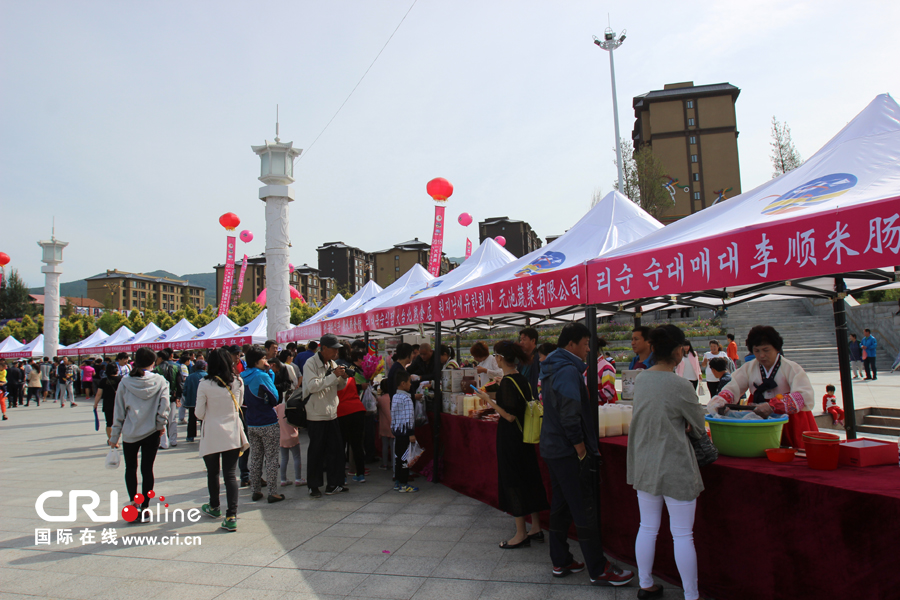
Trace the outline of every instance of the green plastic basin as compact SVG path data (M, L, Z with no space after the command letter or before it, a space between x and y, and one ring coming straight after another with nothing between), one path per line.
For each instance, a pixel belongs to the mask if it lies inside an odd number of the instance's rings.
M789 420L786 415L773 416L763 420L740 420L707 415L706 420L709 426L712 439L720 454L733 457L764 457L766 448L780 448L783 426Z

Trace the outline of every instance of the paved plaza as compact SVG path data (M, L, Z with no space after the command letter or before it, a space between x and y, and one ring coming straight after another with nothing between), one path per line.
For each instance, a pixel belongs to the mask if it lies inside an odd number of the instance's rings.
M0 598L118 598L241 599L245 600L366 598L443 600L487 598L526 600L552 598L562 600L636 598L636 580L628 587L616 589L589 587L586 572L563 579L551 578L548 545L535 543L530 549L503 551L496 545L513 534L512 519L487 505L418 478L419 494L398 494L390 489L390 476L373 464L367 483L352 485L351 493L317 500L308 499L305 488L280 488L288 497L282 503L250 502L250 488L241 489L237 533L219 530L219 521L202 516L198 522L127 525L120 517L116 523L93 523L81 510L75 523L46 523L35 511L35 499L47 490L94 490L101 498L96 514L108 514L110 490L119 491L119 510L125 501L124 465L115 471L104 468L106 450L103 432L95 432L90 402L80 401L78 407L60 410L58 403L9 410L10 420L0 424L0 507ZM184 443L184 425L180 425L178 448L160 451L156 464L155 506L162 495L170 510L195 508L207 501L205 472L195 444ZM897 391L900 377L885 374L875 382L854 384L858 406L900 406ZM124 535L176 536L179 543L172 545L124 544ZM839 383L836 372L812 375L817 393L829 382ZM49 515L66 513L66 498L53 498L45 503ZM35 545L36 529L50 529L50 544ZM102 529L115 528L117 544L102 543ZM57 529L72 529L71 543L57 543ZM94 543L80 540L84 528L96 531ZM682 598L680 590L670 589L666 598ZM192 536L199 536L199 545L185 543ZM304 451L307 437L300 435ZM572 551L581 558L576 543Z

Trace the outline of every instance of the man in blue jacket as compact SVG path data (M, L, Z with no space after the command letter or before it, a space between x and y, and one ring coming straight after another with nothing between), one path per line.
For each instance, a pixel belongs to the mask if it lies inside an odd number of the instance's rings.
M875 337L871 335L870 329L864 329L864 336L860 343L867 354L863 361L865 372L865 380L877 380L876 354L877 346L877 341Z
M195 415L197 392L201 380L207 376L207 365L205 361L201 360L197 360L194 364L194 370L185 380L182 399L182 405L188 412L188 417L186 438L186 442L194 442L197 434L197 427L198 421Z
M585 570L585 563L576 562L568 547L567 535L573 519L592 584L619 586L629 583L633 578L633 573L612 565L603 554L600 523L598 434L592 414L599 409L591 403L584 380L590 339L590 331L582 323L571 323L562 328L557 347L541 365L541 374L544 411L540 442L541 455L548 467L552 486L552 498L550 520L550 551L554 577L562 577Z

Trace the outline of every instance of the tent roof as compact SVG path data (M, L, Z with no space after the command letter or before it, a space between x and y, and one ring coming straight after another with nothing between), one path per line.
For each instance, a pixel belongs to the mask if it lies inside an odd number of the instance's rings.
M30 342L14 350L3 352L0 357L5 358L30 358L43 356L43 347L44 335L40 334Z
M314 315L299 325L306 325L317 322L325 318L330 318L337 314L339 307L347 301L339 292L333 299Z
M82 350L91 353L103 353L109 347L119 344L125 343L135 335L130 329L123 325L115 332L101 341L90 346L82 346Z
M146 340L144 345L152 349L157 350L165 348L172 341L182 336L187 332L196 330L198 329L183 317L179 322L169 329L150 339Z
M192 331L188 331L177 337L165 343L160 344L158 348L158 344L154 344L149 347L156 349L168 347L178 350L201 347L207 347L208 340L218 337L227 332L235 330L239 327L225 315L220 315L208 324L201 328Z
M9 336L0 343L0 357L4 357L2 355L3 352L10 352L18 349L23 347L23 344L11 336Z
M58 355L61 356L68 356L82 354L82 348L86 348L102 341L108 337L108 334L101 329L97 329L91 334L82 340L59 350Z
M109 353L130 352L142 346L146 342L154 338L163 333L163 332L155 323L151 322L143 328L136 334L118 343L105 346L104 352Z
M263 309L260 314L249 323L245 325L226 332L211 339L216 347L226 345L263 344L268 340L267 331L267 309Z
M900 154L900 106L886 93L875 98L866 108L802 166L755 189L694 214L630 244L621 247L588 264L588 300L592 305L685 294L700 298L700 293L709 290L708 296L726 298L731 294L797 292L833 295L834 275L848 274L847 280L860 281L863 287L882 285L892 279L890 272L873 270L897 263L900 244ZM790 286L780 286L782 281L792 281ZM793 285L799 281L806 289Z

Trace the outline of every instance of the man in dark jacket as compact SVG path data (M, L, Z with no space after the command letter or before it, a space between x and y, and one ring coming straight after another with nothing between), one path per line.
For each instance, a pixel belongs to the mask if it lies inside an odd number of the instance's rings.
M21 368L21 362L14 362L7 371L7 385L9 404L10 408L16 407L20 402L24 404L24 395L23 391L25 379L24 373Z
M576 562L568 547L567 535L573 520L592 584L620 586L632 581L633 574L612 565L603 554L600 523L598 434L592 414L599 409L591 403L584 380L590 337L590 331L581 323L571 323L562 328L557 347L541 365L541 376L544 411L540 442L541 454L551 475L552 497L550 520L550 551L554 577L562 577L585 570L585 563Z

